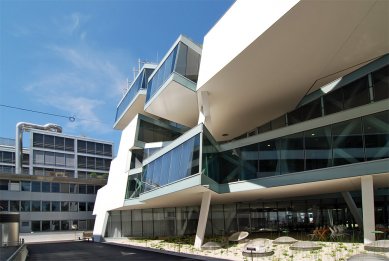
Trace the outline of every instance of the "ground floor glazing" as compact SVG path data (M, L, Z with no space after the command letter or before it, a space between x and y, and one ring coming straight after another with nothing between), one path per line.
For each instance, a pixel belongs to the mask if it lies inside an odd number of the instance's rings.
M316 227L325 226L344 225L350 230L361 236L360 240L363 240L357 224L347 204L340 193L302 197L272 200L262 200L224 204L211 204L209 211L205 235L210 236L228 235L234 232L244 230L252 233L271 232L279 233L284 231L310 234ZM167 237L191 235L195 235L199 218L200 206L185 206L187 207L138 209L109 212L109 216L105 233L105 237ZM389 228L389 188L375 189L374 195L375 223L377 227ZM362 212L362 206L361 191L354 191L351 195L358 209Z

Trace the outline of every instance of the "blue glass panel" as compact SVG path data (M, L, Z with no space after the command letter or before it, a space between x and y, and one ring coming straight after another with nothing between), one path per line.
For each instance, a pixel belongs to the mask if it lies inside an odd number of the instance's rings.
M162 173L161 172L163 157L161 157L154 161L154 168L152 180L152 184L155 188L156 187L160 186L160 181Z
M162 167L160 173L159 185L162 186L168 183L169 173L171 162L171 155L173 154L171 150L170 152L169 152L162 156Z
M181 158L181 163L182 161L181 168L180 178L183 178L189 176L191 173L192 160L192 156L194 145L194 140L193 138L189 140L188 140L184 143L183 152Z
M115 121L117 121L120 116L121 116L128 106L130 104L134 101L133 100L140 89L144 88L146 86L142 86L143 80L145 77L145 71L143 70L138 76L135 81L131 86L130 88L123 99L122 100L117 108L116 116Z
M183 150L183 144L181 144L171 151L171 157L172 157L170 169L169 177L168 181L169 183L174 181L180 179L181 161L182 163L181 157Z
M178 47L178 44L173 50L168 57L158 69L151 79L149 81L147 91L146 100L146 104L153 96L162 86L167 79L171 74L173 70L173 66L171 65L175 60L176 55Z

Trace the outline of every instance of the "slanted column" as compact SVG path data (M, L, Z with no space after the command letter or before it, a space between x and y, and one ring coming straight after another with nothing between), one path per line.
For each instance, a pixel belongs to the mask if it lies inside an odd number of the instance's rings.
M348 207L354 218L354 219L358 225L358 226L361 230L363 227L363 220L362 216L355 203L350 193L351 192L341 192L342 195Z
M210 204L211 198L211 193L212 192L208 191L203 193L201 207L200 212L197 229L195 242L194 246L197 248L201 248L203 244L204 238L207 222Z
M375 241L375 234L371 232L375 231L375 227L374 204L374 195L373 178L370 174L369 176L365 176L361 177L362 202L363 216L363 223L364 239L364 243L367 244L372 242Z

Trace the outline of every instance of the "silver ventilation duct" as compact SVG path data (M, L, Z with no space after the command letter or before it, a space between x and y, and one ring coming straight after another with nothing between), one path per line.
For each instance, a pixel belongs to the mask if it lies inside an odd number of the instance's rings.
M23 147L22 143L23 135L23 131L27 131L33 129L49 131L60 133L62 133L62 127L56 124L49 123L44 125L39 125L30 123L22 122L18 122L16 126L15 147L15 173L17 174L21 174L22 172L22 151Z

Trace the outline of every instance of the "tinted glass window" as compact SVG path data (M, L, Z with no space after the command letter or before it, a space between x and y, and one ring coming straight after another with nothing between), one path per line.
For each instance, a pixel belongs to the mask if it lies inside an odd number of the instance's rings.
M281 155L280 153L281 161L281 173L289 173L303 171L304 169L304 152L303 133L292 134L281 139Z
M42 182L42 192L50 192L50 183L48 182Z
M329 93L324 96L323 97L324 109L325 115L326 115L338 112L342 110L343 110L343 92L342 88L339 89Z
M43 148L44 146L43 138L43 134L34 133L33 136L33 145L34 147L38 147Z
M376 101L385 99L389 98L389 65L386 66L372 73L373 86L374 94L374 100Z
M64 150L65 146L65 139L62 137L55 137L55 149L60 150Z
M343 87L342 86L344 98L344 109L347 109L352 108L366 104L370 103L369 88L368 77L366 76L350 83Z
M241 175L240 179L243 180L247 180L257 178L258 167L259 163L259 148L258 144L254 144L254 145L245 146L240 149L240 157L242 161L241 163L242 165ZM238 153L236 149L233 153Z
M60 192L60 184L58 183L51 183L51 192L58 193Z
M310 130L305 132L305 142L306 164L306 170L316 169L321 168L330 167L332 159L331 140L331 128L329 126Z
M69 138L65 138L65 150L68 151L72 151L73 153L74 149L74 140Z
M29 181L21 181L21 191L29 191L27 192L31 191L31 182Z
M51 208L50 203L50 201L42 201L42 211L45 212L50 212Z
M31 184L31 191L34 192L41 192L41 182L37 181L32 181Z
M54 149L55 147L54 136L48 135L44 135L44 147L50 149Z
M365 138L365 143L366 159L369 160L380 159L385 158L389 158L389 111L385 111L383 112L377 113L369 116L363 117L364 132Z
M87 151L86 145L86 141L78 140L77 143L77 151L81 153L86 153Z
M280 173L280 153L279 155L280 150L280 144L278 140L270 140L265 142L261 142L259 145L259 152L260 158L259 165L260 177L272 176Z
M361 130L361 119L354 119L349 121L344 122L333 125L332 129L333 139L333 162L334 166L339 165L354 163L364 161L363 142Z
M52 201L51 204L51 210L52 212L56 212L60 211L60 202L58 201Z
M41 210L41 202L39 201L32 201L31 204L31 211L36 212L40 212Z

